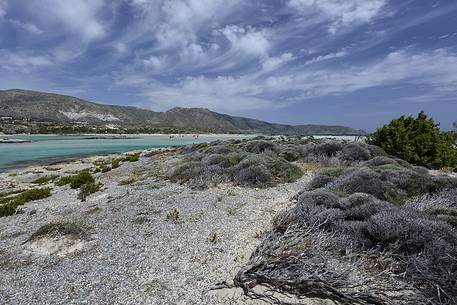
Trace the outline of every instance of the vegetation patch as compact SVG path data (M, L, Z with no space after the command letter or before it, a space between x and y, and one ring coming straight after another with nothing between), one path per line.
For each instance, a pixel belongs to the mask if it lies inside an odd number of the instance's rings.
M137 162L139 160L140 156L141 153L135 153L133 154L127 154L122 160L122 161L127 162Z
M120 185L129 185L134 183L138 181L138 175L134 174L131 175L126 179L120 181L119 184Z
M100 190L103 184L96 182L94 177L87 171L82 171L77 174L69 176L64 177L60 179L55 184L59 186L69 185L73 189L79 189L78 198L82 201L86 200L87 196Z
M181 222L180 211L178 208L172 208L167 214L166 219L176 224L180 223Z
M56 185L59 186L70 185L71 188L76 189L81 187L82 185L90 183L95 183L95 178L87 171L82 171L77 174L64 177L60 179L56 182Z
M59 222L57 223L52 223L41 226L35 233L33 233L27 241L29 242L45 237L58 237L62 236L71 235L78 237L79 239L86 240L88 239L88 235L85 229L80 226L74 222Z
M36 179L31 182L33 184L37 184L41 185L46 184L56 179L59 176L42 176Z
M246 267L239 272L234 281L240 287L249 287L246 292L254 297L253 286L264 285L279 293L327 299L349 304L425 304L431 299L441 304L451 304L457 296L455 281L457 274L457 231L451 226L437 217L412 209L397 206L368 194L357 193L342 198L337 194L321 190L302 192L295 206L276 215L273 221L274 228L255 251ZM401 284L414 294L387 297L383 292L394 291L401 283L385 279L401 276L405 282ZM353 289L360 285L364 290ZM353 276L359 272L358 278ZM357 264L353 259L357 257Z
M330 190L344 192L349 194L358 193L365 193L373 195L379 199L398 204L404 204L407 199L412 197L430 193L434 193L446 188L457 186L457 179L446 176L433 176L420 168L416 168L406 163L401 164L395 160L384 157L380 160L370 160L355 167L326 170L315 176L308 186L309 191L320 188L325 188Z
M172 181L187 185L193 188L200 189L226 182L230 182L236 185L258 187L266 187L275 185L281 183L293 182L303 175L303 171L296 165L281 157L278 144L260 140L254 140L252 141L242 141L238 143L217 141L213 142L202 148L197 145L182 150L184 157L182 161L178 162L167 171L166 177Z
M372 145L339 141L311 141L297 148L286 147L294 150L294 157L287 157L298 161L322 165L308 186L295 197L295 206L277 214L273 221L273 229L253 253L250 260L234 278L235 285L242 288L249 297L271 300L271 295L295 296L299 299L305 297L328 299L340 304L453 304L457 296L456 276L457 268L457 179L445 175L439 176L431 175L427 168L413 165L397 157L386 155L384 150ZM390 294L402 286L406 293ZM269 293L264 295L256 287L266 288Z
M403 116L393 120L388 124L377 130L369 137L369 142L382 148L389 154L396 156L413 164L438 169L444 167L455 167L457 164L457 151L455 148L455 143L456 137L455 133L446 132L442 132L437 124L422 111L416 118L409 116Z
M113 159L111 162L111 168L114 169L120 167L120 165L121 159Z
M27 203L28 202L46 198L51 196L51 188L42 188L40 189L30 189L22 191L19 193L15 192L5 193L0 194L0 217L10 216L16 213L18 207Z
M90 182L80 186L80 190L78 194L78 199L80 199L82 201L86 201L86 198L91 194L97 192L101 189L102 185L101 183Z

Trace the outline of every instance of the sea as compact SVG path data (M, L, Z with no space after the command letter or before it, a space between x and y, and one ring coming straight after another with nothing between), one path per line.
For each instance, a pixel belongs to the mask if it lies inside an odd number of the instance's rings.
M119 153L150 148L171 147L210 142L217 140L240 139L252 137L252 135L196 135L185 134L181 135L127 135L123 136L113 135L43 135L0 135L0 139L5 142L6 140L25 141L21 143L0 143L0 172L31 165L50 164L68 159L74 159L88 156L115 153Z

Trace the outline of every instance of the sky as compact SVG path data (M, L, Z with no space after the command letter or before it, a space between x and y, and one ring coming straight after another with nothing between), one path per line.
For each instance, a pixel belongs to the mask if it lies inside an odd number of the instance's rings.
M68 94L100 103L135 106L162 112L173 107L203 107L219 112L280 123L345 125L370 131L403 114L416 114L423 109L441 124L442 129L450 129L457 116L457 0L275 0L0 0L0 89L20 88Z

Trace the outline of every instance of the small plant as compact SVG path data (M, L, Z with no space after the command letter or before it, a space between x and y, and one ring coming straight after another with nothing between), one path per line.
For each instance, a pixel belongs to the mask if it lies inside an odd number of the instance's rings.
M168 213L166 219L167 217L167 220L171 221L176 224L181 222L180 217L180 210L176 208L172 208Z
M99 191L102 185L101 183L90 182L82 185L81 184L80 190L78 194L78 199L82 200L80 201L85 201L88 195L89 196L91 194L96 192Z
M227 159L230 165L230 166L234 166L240 163L242 159L242 156L239 154L235 152L234 152L227 154Z
M209 147L209 144L207 143L200 143L196 145L197 147L197 149L205 149Z
M75 189L80 187L81 185L89 183L94 183L95 179L90 173L86 171L83 171L79 173L78 174L69 176L63 177L56 182L56 185L59 186L70 185L71 188Z
M128 154L124 157L122 161L127 162L135 162L139 160L140 154L141 153L135 153L133 154Z
M46 184L55 179L58 176L42 176L38 178L31 182L33 184L37 184L41 185Z
M0 197L0 217L10 216L16 213L18 207L27 203L28 202L46 198L51 196L51 188L43 188L41 189L31 189L23 191L15 196L9 196L17 192L12 192L8 193L7 197L4 196Z
M59 167L53 167L49 166L51 167L46 167L44 168L48 171L58 171L62 169Z
M126 179L120 181L119 184L120 185L129 185L138 181L138 176L134 174L131 175Z
M346 168L341 166L335 166L333 167L329 167L325 168L320 171L320 174L326 175L332 177L337 177L341 176Z
M227 196L236 196L237 195L236 192L235 192L232 190L228 190L227 192Z
M111 168L114 169L119 167L120 165L121 160L119 159L113 159L111 162Z
M35 233L33 233L27 241L33 241L48 236L53 237L67 235L73 235L78 237L84 240L88 239L88 234L84 229L74 222L60 222L58 223L52 223L41 226Z
M237 212L246 204L244 204L239 203L231 207L227 208L227 210L226 210L228 215L231 216L236 216Z
M209 242L214 244L217 243L218 239L217 234L215 232L211 233L208 237L208 240Z

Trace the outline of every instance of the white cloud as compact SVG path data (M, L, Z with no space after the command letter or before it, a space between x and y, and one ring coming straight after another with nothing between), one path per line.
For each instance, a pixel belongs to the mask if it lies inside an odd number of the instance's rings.
M242 27L235 25L230 25L221 30L221 32L230 42L232 46L235 50L240 50L246 52L247 54L260 55L266 55L270 46L267 36L266 32L263 30L257 30L253 28L249 27Z
M341 58L347 55L348 53L348 51L344 49L334 53L330 53L325 55L321 55L314 58L305 62L305 65L313 64L324 61L332 59Z
M381 86L399 84L397 83L430 86L435 92L446 90L448 95L451 92L457 93L457 76L454 72L457 68L457 54L451 53L443 49L427 52L416 52L405 50L396 51L389 54L383 59L366 65L347 67L343 70L337 69L323 69L311 71L296 71L280 76L270 77L267 82L268 86L278 88L282 90L295 90L301 92L300 97L304 98L348 93L363 89Z
M272 71L276 69L282 65L294 59L293 54L289 53L285 53L280 56L276 57L266 57L262 63L262 68L263 72L267 72Z
M362 23L369 22L377 16L385 6L388 0L289 0L288 5L299 13L306 15L314 14L316 12L323 14L324 18L328 18L331 22L329 29L330 32L335 33L341 28Z
M405 84L418 85L429 88L429 96L446 98L457 93L457 55L442 49L428 52L416 52L405 50L393 52L381 59L365 65L346 67L342 69L322 69L306 70L300 67L283 71L274 75L266 76L262 73L256 72L236 77L232 76L206 77L188 77L173 84L166 84L155 81L141 83L140 87L142 94L151 99L151 108L165 110L175 105L199 107L207 107L219 111L228 111L233 112L251 109L281 107L289 103L297 102L316 97L347 94L358 90L390 85ZM291 55L287 53L277 58L267 59L273 63L292 60Z
M174 106L195 107L205 107L213 110L225 112L234 112L252 109L279 107L281 105L255 95L261 92L256 90L256 86L251 82L247 81L243 82L244 78L224 77L208 78L202 77L189 77L173 85L166 85L159 83L153 83L146 86L142 91L142 95L150 99L152 104L147 105L154 109L166 110Z
M15 51L1 50L0 48L0 67L5 68L3 69L14 71L27 72L34 68L45 66L48 66L53 64L52 60L46 56L36 55L32 55L27 53L23 51Z
M157 70L161 69L164 65L165 64L165 60L166 59L155 56L150 56L149 58L144 60L144 64L147 68L151 68L155 70Z
M40 35L43 34L43 31L36 26L35 24L28 22L24 22L17 20L10 20L11 23L17 27L28 32L36 35Z
M57 29L57 32L66 31L69 35L77 35L76 39L80 39L85 43L98 39L104 36L105 30L101 22L98 20L97 15L105 4L105 0L81 0L77 1L65 0L31 0L27 7L31 13L39 19L40 23L46 26L48 31Z

